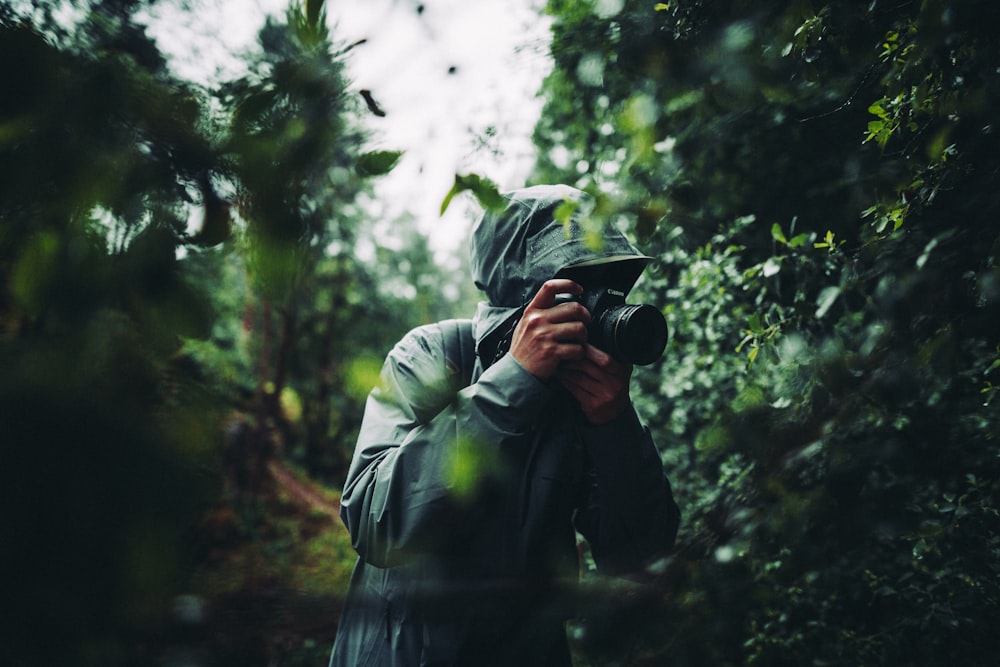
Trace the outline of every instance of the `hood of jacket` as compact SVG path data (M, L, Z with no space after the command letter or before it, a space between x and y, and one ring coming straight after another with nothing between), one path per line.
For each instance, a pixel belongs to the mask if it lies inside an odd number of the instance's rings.
M584 287L597 286L597 282L628 293L650 259L640 253L618 229L592 220L593 202L584 192L565 185L540 185L505 193L506 206L501 210L487 211L473 229L471 244L471 260L472 276L478 288L485 292L491 307L518 308L526 305L545 281L557 277L567 277L584 282ZM565 203L568 217L556 212Z
M472 230L470 261L474 283L486 294L489 303L481 304L477 316L476 336L478 341L512 322L545 281L558 277L570 278L587 288L603 286L614 288L628 294L651 258L641 254L617 228L592 219L593 201L584 192L566 185L538 185L506 193L504 208L486 212Z

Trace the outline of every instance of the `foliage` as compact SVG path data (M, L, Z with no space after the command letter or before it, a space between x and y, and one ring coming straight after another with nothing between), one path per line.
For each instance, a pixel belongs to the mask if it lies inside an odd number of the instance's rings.
M678 552L661 575L662 599L657 611L644 614L631 641L593 628L597 654L628 655L639 664L935 664L951 660L983 665L998 647L989 628L996 623L998 417L995 404L998 304L997 149L991 111L997 97L997 48L987 32L995 11L987 2L878 3L602 2L552 0L554 71L545 84L546 108L534 136L540 149L536 180L573 182L605 201L608 221L626 225L656 261L635 296L664 306L672 336L666 356L653 373L639 371L637 404L655 432L686 517Z
M191 589L199 594L194 599L211 611L197 629L202 650L209 649L214 664L264 664L274 661L284 664L315 664L326 659L333 641L341 602L354 562L353 548L338 515L339 495L317 484L302 472L274 460L268 465L268 473L250 499L219 504L201 518L197 548L199 564L191 579Z
M162 631L165 621L163 601L172 595L190 567L185 526L217 489L212 457L221 397L179 353L181 337L204 337L211 327L211 313L202 291L187 280L176 251L192 241L186 227L192 199L209 194L206 179L217 156L198 126L205 101L200 91L170 78L142 31L116 13L110 4L91 7L92 20L70 38L87 48L61 49L31 25L4 14L0 20L0 83L6 92L0 100L0 369L0 425L5 463L2 506L9 606L16 611L4 627L0 660L14 664L112 664L129 643Z
M220 94L223 109L233 109L222 144L240 218L246 229L236 241L240 251L235 259L246 277L245 303L227 314L231 321L240 317L248 334L248 355L241 380L252 396L246 408L255 430L251 442L268 442L268 446L253 448L260 456L271 457L274 446L303 459L314 474L340 473L343 455L335 445L338 427L330 424L330 401L345 381L339 369L356 350L335 347L344 327L352 317L349 295L358 290L365 270L353 257L360 212L353 202L364 188L362 178L390 169L393 161L386 153L362 154L363 137L349 120L358 110L348 96L341 59L331 56L334 50L320 9L316 17L293 6L284 25L269 21L260 34L262 52L246 77L223 85ZM300 401L302 395L317 397L288 414L288 401ZM323 458L333 454L333 470Z
M543 89L548 104L536 130L538 181L574 183L596 195L598 216L628 229L654 261L634 298L663 305L672 336L664 360L635 374L635 402L654 432L686 517L677 553L650 572L654 587L602 583L584 591L587 621L573 629L582 659L595 664L986 664L997 652L1000 564L997 388L1000 384L997 174L995 9L985 2L856 3L552 0L554 69ZM367 152L338 48L325 27L323 3L311 0L264 26L247 74L212 91L175 78L134 17L141 0L79 2L71 25L47 1L0 9L0 224L0 429L5 460L2 510L9 605L18 612L0 633L0 661L16 664L130 664L173 659L204 626L184 625L202 605L223 610L220 661L303 664L328 652L328 632L302 620L329 619L351 557L344 535L328 530L335 501L314 481L338 482L349 455L361 403L385 350L407 327L452 315L449 301L430 297L445 280L409 220L369 222L367 179L393 168L398 152ZM489 207L497 188L480 176L458 176L450 197L468 189ZM304 471L293 484L281 472L290 460ZM312 500L303 507L287 495L304 487Z
M242 664L234 647L247 638L250 661L281 659L286 665L327 651L352 554L343 531L331 530L332 514L293 513L274 497L274 471L287 460L299 462L311 477L334 485L346 465L373 366L408 326L449 314L449 303L413 289L442 283L424 241L406 220L381 238L366 219L367 179L385 174L400 157L396 151L367 151L338 50L327 32L322 1L292 6L285 22L271 21L260 31L261 47L244 76L213 89L176 79L134 15L145 3L93 0L61 13L49 2L0 5L0 119L0 426L4 459L3 511L10 606L19 612L2 630L0 662L16 664L132 664L179 659L192 641L219 660ZM217 616L231 601L252 616L269 605L283 611L273 619ZM213 557L231 565L222 578ZM222 636L204 636L231 620ZM384 237L402 240L390 253Z
M454 196L465 191L471 191L484 209L501 209L504 205L504 201L495 183L487 179L474 174L466 175L455 174L455 183L442 202L441 213L445 212Z
M247 76L221 87L222 108L233 110L222 146L244 232L237 240L247 292L242 312L228 311L229 322L241 317L248 332L250 358L243 363L243 388L253 393L247 415L258 435L307 468L311 475L336 484L345 476L359 423L364 393L351 392L358 359L379 356L414 323L424 321L418 294L402 296L383 293L380 286L384 274L393 275L388 261L376 252L377 264L359 258L358 247L378 244L364 223L366 212L359 204L360 195L369 194L366 179L390 172L402 154L397 151L364 151L364 136L358 128L359 103L349 92L342 59L346 49L337 50L331 40L321 3L312 3L305 13L293 4L286 25L269 22L260 33L262 52ZM417 265L427 281L436 273L424 242L406 231L406 221L398 221L394 234L409 241L392 261Z

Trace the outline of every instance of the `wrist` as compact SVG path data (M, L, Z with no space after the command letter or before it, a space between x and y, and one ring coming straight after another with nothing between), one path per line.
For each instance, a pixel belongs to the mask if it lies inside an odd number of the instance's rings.
M618 400L612 403L606 404L589 410L585 409L582 410L585 420L592 426L601 426L609 424L619 419L630 407L630 401L627 397L623 400Z
M613 418L603 423L597 424L587 420L583 427L583 431L596 441L607 441L611 444L617 444L635 437L644 430L638 415L629 401L625 409Z

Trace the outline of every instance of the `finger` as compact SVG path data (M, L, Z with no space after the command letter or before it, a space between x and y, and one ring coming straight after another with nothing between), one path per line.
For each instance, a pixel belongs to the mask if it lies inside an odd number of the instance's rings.
M585 325L591 324L591 315L585 306L578 302L572 301L559 304L546 309L547 316L552 323L581 322Z
M618 376L626 376L630 374L630 367L618 361L608 353L588 343L585 356L587 360L593 363L602 371L611 375Z
M583 293L583 288L577 283L571 280L565 279L553 279L545 282L535 295L527 308L532 308L543 309L552 307L558 294L570 293L578 296Z
M564 366L559 369L557 376L564 387L570 391L575 397L579 399L585 396L596 396L600 388L598 384L594 378L584 373L573 370Z
M562 364L568 363L572 363L582 358L583 352L581 343L570 341L565 341L558 344L555 354Z
M591 400L595 395L593 388L587 386L588 382L584 379L560 369L556 376L561 385L579 402L585 402Z
M571 342L581 347L579 358L586 358L586 353L585 345L588 338L588 332L585 322L575 317L564 320L550 320L550 337L555 340L565 342Z
M588 345L586 352L586 358L598 366L603 368L613 363L614 361L610 354L592 345Z
M612 372L612 368L608 365L616 363L605 354L599 351L595 354L593 346L588 343L584 347L583 353L580 359L572 364L566 364L567 370L571 370L576 373L590 377L597 381L602 381L616 377L621 377L619 373Z
M525 332L528 336L535 339L542 338L556 341L566 340L584 343L587 339L587 325L589 321L588 314L584 308L578 304L565 304L566 308L560 307L540 310L526 311L518 325L518 330Z
M586 353L585 348L587 335L585 326L577 321L563 324L550 326L546 336L553 348L553 352L558 356L561 361L568 363L576 363L585 359Z
M595 399L604 396L614 394L617 390L617 386L611 386L597 378L589 374L582 372L566 372L560 376L564 383L564 386L570 386L574 387L578 398L585 396Z

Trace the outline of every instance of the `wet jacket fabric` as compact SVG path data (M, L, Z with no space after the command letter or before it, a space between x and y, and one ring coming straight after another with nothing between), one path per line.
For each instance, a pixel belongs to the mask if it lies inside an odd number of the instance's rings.
M510 329L520 309L544 281L569 264L595 260L594 244L567 244L567 225L553 220L554 208L580 194L568 188L546 186L511 193L507 210L484 218L473 234L473 274L492 301L480 307L472 324L477 352L473 369L458 369L454 362L451 323L431 324L410 332L388 353L379 386L369 396L356 450L343 492L341 514L358 555L330 664L339 666L508 665L570 665L564 622L572 615L572 585L578 578L577 531L587 539L599 570L611 574L633 573L671 548L679 516L650 435L631 408L609 425L589 426L574 401L556 382L540 381L505 353L495 360L496 332ZM560 235L548 245L567 255L550 266L524 259L533 238L546 233ZM638 254L621 236L611 245L601 245L597 255ZM455 373L470 374L455 383Z

